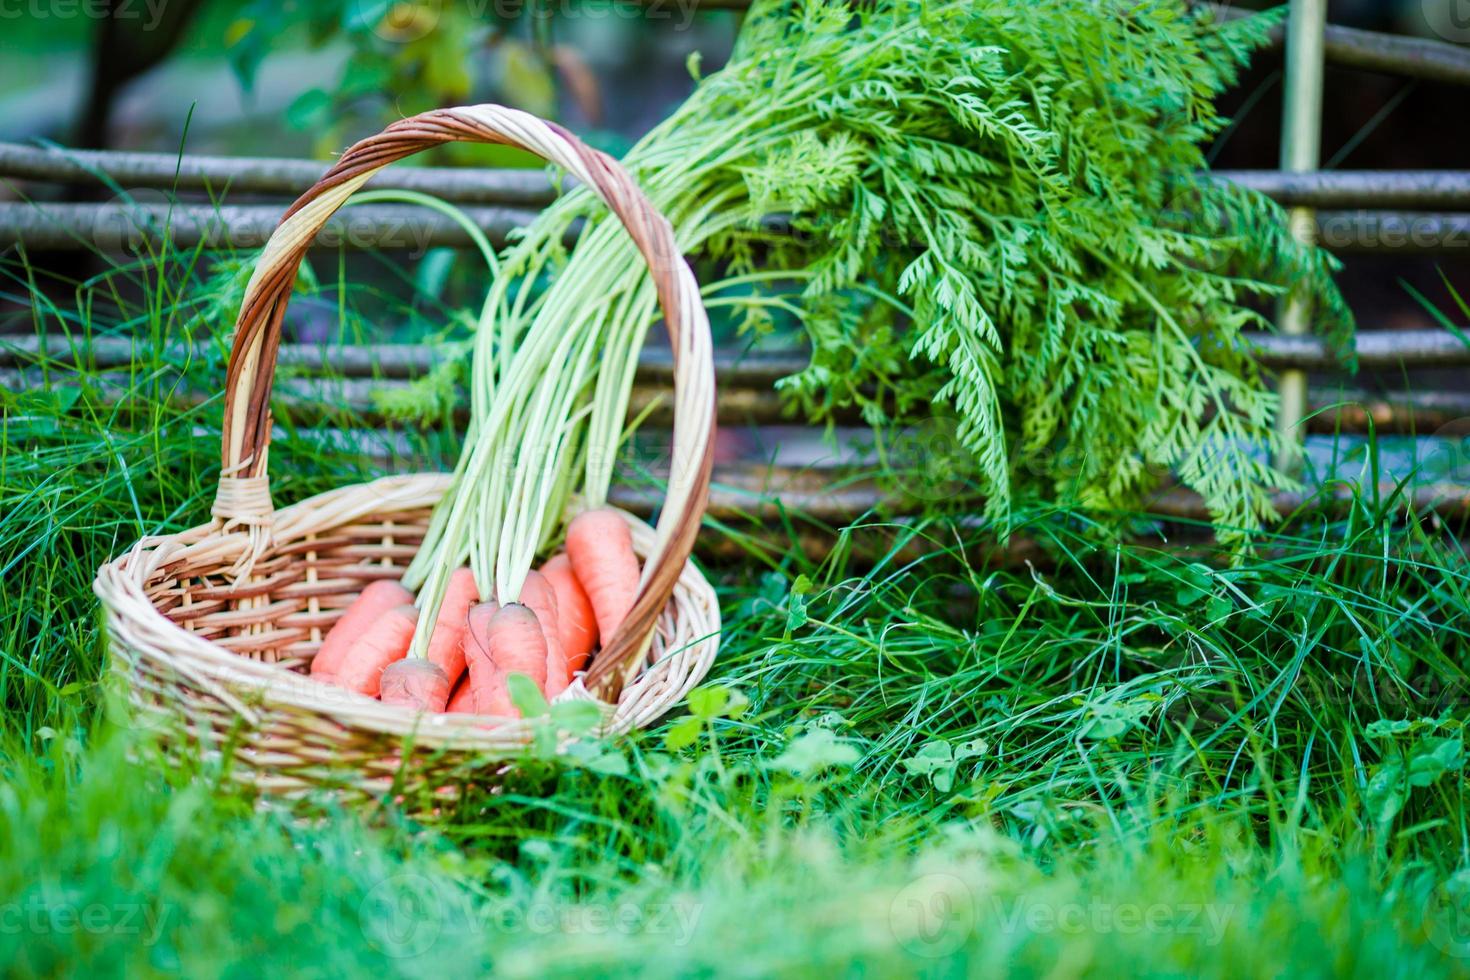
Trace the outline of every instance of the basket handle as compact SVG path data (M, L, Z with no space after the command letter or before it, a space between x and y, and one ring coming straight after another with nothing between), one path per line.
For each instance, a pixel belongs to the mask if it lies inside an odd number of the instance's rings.
M588 187L619 217L650 269L670 337L674 366L674 428L668 491L656 525L656 546L647 558L638 595L623 625L604 645L583 679L588 690L610 699L616 697L627 667L644 653L690 553L708 500L714 427L714 372L709 322L692 272L678 250L670 223L656 211L617 160L584 144L565 129L528 113L492 104L434 110L401 120L350 147L322 178L291 205L263 250L244 294L227 373L222 441L222 473L212 512L225 529L246 528L249 544L235 571L243 576L269 543L273 509L268 486L267 463L271 424L269 404L284 313L304 255L323 224L378 171L401 158L444 143L459 141L502 144L523 149L559 165Z

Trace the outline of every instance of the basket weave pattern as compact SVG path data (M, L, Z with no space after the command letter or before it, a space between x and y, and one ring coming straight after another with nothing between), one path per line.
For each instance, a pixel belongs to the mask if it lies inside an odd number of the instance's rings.
M606 731L619 732L650 723L685 695L707 672L717 649L720 614L712 588L688 559L708 497L714 412L713 363L708 323L693 275L675 247L672 232L617 163L550 123L514 109L484 105L436 111L406 119L355 145L291 207L263 251L242 303L227 379L221 478L210 523L173 535L146 538L100 569L94 587L104 607L113 663L141 720L209 751L232 743L237 774L271 792L290 795L324 785L377 796L399 775L407 785L442 789L476 759L500 756L526 743L533 722L462 715L419 715L312 679L304 673L326 632L369 581L400 577L424 538L430 511L452 484L450 476L438 473L397 476L345 487L274 510L268 485L269 401L281 325L300 262L320 226L382 166L450 139L502 143L526 149L560 165L601 197L621 220L650 267L669 330L675 360L673 452L668 492L656 529L625 513L645 572L629 618L561 697L606 701ZM400 774L400 748L412 736L412 763Z

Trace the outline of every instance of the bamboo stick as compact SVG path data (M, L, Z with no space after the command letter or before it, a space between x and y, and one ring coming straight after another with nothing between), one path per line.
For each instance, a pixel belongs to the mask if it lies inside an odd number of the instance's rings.
M1341 67L1392 74L1451 84L1470 85L1470 49L1443 41L1382 33L1332 25L1328 25L1322 33L1322 50L1328 62ZM751 0L685 0L700 8L710 10L745 9L749 7ZM1253 16L1257 11L1234 8L1227 4L1207 3L1202 5L1212 9L1218 18L1222 20ZM1279 27L1271 32L1270 42L1275 48L1283 45L1286 32ZM671 0L638 0L646 5L668 4Z
M280 219L281 205L207 205L176 203L103 204L0 202L0 247L20 244L31 250L138 252L160 243L166 230L175 249L260 248ZM1293 211L1294 228L1302 228L1331 251L1470 255L1470 214L1372 211L1321 211L1299 208ZM320 247L399 250L416 256L433 247L469 248L471 240L464 228L439 213L407 205L366 205L347 208L332 217L315 243ZM536 212L510 207L466 207L466 214L496 246L504 244L510 232L531 222ZM571 244L578 230L575 226L566 238Z
M1323 69L1323 34L1326 24L1326 0L1292 0L1286 38L1286 74L1282 133L1281 166L1285 172L1315 171L1319 163ZM1300 466L1301 421L1305 414L1307 382L1305 374L1297 369L1282 372L1277 387L1280 403L1276 424L1282 441L1276 455L1276 467L1289 472ZM1311 314L1310 296L1298 288L1289 294L1282 304L1279 318L1280 332L1288 337L1308 334ZM1315 220L1311 208L1293 207L1289 217L1290 234L1299 241L1309 243L1315 240Z
M0 203L0 246L19 244L38 250L89 250L137 252L161 242L166 235L175 248L262 248L281 219L281 205L94 204ZM437 212L406 205L367 205L347 208L329 218L315 245L353 249L395 249L418 255L433 247L470 247L473 243L466 229ZM467 207L466 215L497 246L505 244L510 232L529 223L539 212L505 207Z
M911 515L920 511L919 502L883 494L869 484L850 485L834 491L831 484L842 484L842 477L835 473L824 473L828 486L809 487L782 483L782 475L747 466L715 468L708 517L728 524L751 520L770 523L792 514L838 528L880 514ZM1416 513L1432 512L1445 520L1461 520L1470 515L1470 486L1459 484L1423 484L1407 492L1405 503ZM1202 501L1193 491L1174 488L1160 492L1142 508L1142 512L1172 521L1207 524L1211 518ZM642 488L618 482L610 494L611 503L637 513L649 513L661 500L657 487ZM1302 509L1324 489L1314 486L1301 491L1273 494L1273 504L1282 515ZM1352 499L1352 485L1331 485L1329 495L1341 505ZM764 480L762 491L750 491L744 484ZM1394 492L1393 483L1378 488L1386 498Z
M246 194L294 197L315 182L327 164L305 159L212 156L77 150L0 142L0 177L52 184L105 184L132 190L139 188L202 192L217 196ZM1329 208L1470 209L1470 171L1348 171L1297 173L1267 170L1210 171L1211 177L1253 188L1284 204ZM367 187L417 190L455 203L537 207L555 198L554 189L543 170L411 167L385 169Z
M1450 331L1435 329L1407 330L1359 330L1353 341L1360 370L1396 370L1402 368L1418 368L1470 366L1470 343ZM1262 365L1276 370L1331 371L1340 369L1339 362L1327 343L1319 337L1249 333L1243 338Z
M1447 391L1383 394L1347 388L1310 391L1304 429L1314 433L1363 433L1371 430L1385 434L1425 434L1470 418L1470 393ZM351 423L371 426L390 424L392 420L381 406L380 397L404 393L408 382L397 378L319 377L278 378L274 401L277 413L299 425L320 425L347 416ZM0 367L0 384L11 391L42 390L55 384L91 386L106 407L125 407L161 396L175 409L196 408L218 397L213 389L185 382L182 370L153 376L145 384L129 369L92 371L82 376L64 366L50 365L44 370L33 363L19 367ZM738 431L773 425L805 426L805 420L795 414L779 392L737 372L723 375L715 412L720 426ZM651 429L667 427L673 419L666 387L642 373L632 392L629 414L643 418ZM851 407L834 412L832 422L858 431L868 428L857 408ZM467 422L467 399L462 391L450 418L460 428Z
M1208 173L1211 178L1256 190L1284 205L1334 209L1377 208L1396 208L1414 210L1457 209L1470 210L1470 171L1437 170L1296 172L1265 170L1216 170Z
M1351 389L1310 394L1307 405L1306 432L1357 434L1372 430L1381 434L1425 434L1470 417L1470 394L1455 392L1427 392L1402 395L1384 395ZM274 400L277 414L299 425L321 425L347 414L352 422L370 427L392 423L377 397L402 392L408 382L395 379L329 378L280 378ZM776 391L728 386L719 392L715 415L720 427L738 432L769 425L806 426ZM138 377L126 371L89 373L83 382L100 393L99 403L113 409L150 398L156 387L140 388ZM629 411L652 429L667 427L674 420L666 389L639 383L632 390ZM175 377L169 375L165 398L170 407L185 409L197 407L218 397L211 389L173 384ZM47 386L36 368L0 368L0 385L12 390L42 390ZM868 428L858 408L850 407L833 412L832 422L856 431ZM450 415L456 426L462 428L469 420L463 393ZM49 383L78 384L82 380L67 372L53 372Z
M899 525L908 517L921 512L929 502L887 490L872 479L872 469L852 466L794 467L745 461L715 464L707 518L736 529L780 528L788 518L797 529L804 547L818 556L829 550L834 531L870 517ZM442 460L424 459L421 446L403 432L353 428L309 427L294 430L290 436L330 446L336 452L359 453L385 467L401 473L444 464ZM1460 521L1470 518L1470 486L1460 483L1426 483L1414 487L1405 500L1416 513L1433 513L1446 520ZM1176 487L1165 487L1140 510L1169 522L1205 527L1211 519L1197 493ZM646 517L663 501L663 489L649 478L627 473L615 480L609 501ZM1272 495L1277 511L1288 514L1301 508L1323 488L1311 484L1302 491ZM1354 488L1348 484L1332 484L1331 495L1341 502L1349 499ZM198 428L201 438L216 437L219 432ZM1387 484L1380 488L1387 498L1395 489ZM722 535L700 535L703 544ZM278 432L276 441L284 440L288 433ZM776 531L777 539L785 540L784 532Z
M124 337L97 335L82 343L65 335L0 335L0 368L43 362L50 367L100 369L126 367L139 360L182 362L211 357L211 346L169 345L155 352L142 342ZM332 374L348 377L411 378L428 372L443 356L432 346L396 344L362 345L287 344L279 347L280 368L303 374ZM1352 345L1361 370L1470 367L1470 342L1445 329L1385 330L1364 329L1357 332ZM724 349L715 351L715 367L721 387L770 388L777 380L806 368L808 355L801 349L746 351ZM1241 340L1262 367L1333 373L1341 369L1341 361L1325 341L1318 337L1247 333ZM637 376L640 384L656 388L670 384L672 365L667 349L649 347L642 352Z
M1338 67L1416 78L1428 81L1470 86L1470 49L1443 41L1377 32L1326 24L1322 34L1322 50L1325 61ZM1234 9L1224 5L1211 5L1224 17L1250 16L1252 12ZM1287 31L1277 28L1271 34L1271 44L1278 46L1284 44Z
M260 194L295 197L315 183L331 163L304 159L240 157L84 150L0 142L0 177L60 184L108 184L124 189L147 188L201 191L212 195ZM500 169L403 166L389 168L369 181L368 188L413 190L460 203L540 207L555 198L555 191L544 169Z
M1309 207L1301 206L1290 209L1293 233L1314 241L1334 253L1404 253L1470 256L1470 214L1369 211L1314 211Z
M1398 395L1382 395L1351 389L1334 392L1309 392L1306 426L1308 432L1327 434L1338 433L1363 433L1372 430L1379 433L1400 434L1431 434L1439 430L1450 429L1462 437L1461 427L1470 424L1470 393L1453 391L1429 391Z

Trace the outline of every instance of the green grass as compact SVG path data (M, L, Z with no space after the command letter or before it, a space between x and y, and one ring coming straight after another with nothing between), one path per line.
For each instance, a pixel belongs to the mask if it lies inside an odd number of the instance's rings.
M493 969L504 975L796 974L818 972L1053 975L1154 973L1227 976L1291 973L1426 976L1452 973L1460 936L1434 915L1440 907L1432 874L1405 870L1387 881L1368 856L1344 857L1330 843L1305 841L1300 849L1263 847L1237 817L1196 812L1144 833L1093 826L1088 846L1051 851L976 822L953 821L916 843L836 804L856 776L786 781L783 813L762 811L747 790L722 784L710 775L640 775L636 792L664 798L645 813L617 817L602 788L585 779L559 781L555 824L509 848L493 839L521 811L486 817L491 827L465 827L461 841L391 823L369 829L346 813L305 824L251 810L204 778L192 787L167 786L154 769L131 765L113 742L91 749L83 762L53 758L62 775L29 761L12 770L0 803L0 891L24 929L0 928L0 946L13 973L55 974L77 969L214 975L228 971L339 975L377 969L421 977ZM654 834L651 813L664 817L660 861L633 864L606 853L607 836Z
M345 974L621 974L1244 975L1464 975L1470 957L1463 730L1470 656L1470 571L1452 529L1370 492L1295 514L1242 561L1146 536L1119 545L1074 514L1037 511L1020 522L1043 556L1028 568L998 562L983 528L939 517L904 528L873 518L844 531L837 550L820 564L779 548L745 568L716 569L728 630L707 691L650 731L570 761L529 760L503 792L473 796L424 827L392 807L343 813L325 799L290 814L255 800L200 762L171 767L113 705L91 581L97 566L141 535L201 523L217 473L220 402L174 410L163 397L178 368L143 358L121 406L107 408L94 371L60 374L47 392L0 392L0 955L8 973ZM75 304L38 303L35 328L84 338L106 332L158 340L205 336L201 310L226 287L171 259L163 278L144 264L117 282L47 287ZM370 454L330 452L290 421L271 453L278 502L373 474ZM222 346L186 370L201 385L223 379ZM8 290L22 300L31 290L22 272ZM431 433L421 441L429 459L445 447Z

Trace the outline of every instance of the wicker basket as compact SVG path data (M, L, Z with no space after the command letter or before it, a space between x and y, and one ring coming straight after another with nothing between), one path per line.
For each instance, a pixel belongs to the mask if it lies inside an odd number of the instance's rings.
M560 698L594 699L605 704L605 730L612 734L648 724L673 706L704 676L715 655L720 624L714 591L688 559L708 497L714 417L714 378L708 322L693 275L675 247L672 231L617 162L550 123L506 107L482 105L438 110L403 120L356 145L291 207L263 251L243 301L227 375L222 474L209 523L175 535L146 538L100 569L94 587L104 609L114 675L122 680L139 721L161 729L170 745L186 742L209 754L231 749L233 773L276 795L295 795L328 786L355 796L378 796L391 787L442 792L472 771L523 746L536 722L451 714L420 715L314 680L304 673L323 636L368 581L399 576L423 539L430 511L451 483L440 473L395 476L335 490L275 511L268 488L269 399L283 316L302 257L325 221L380 168L420 150L458 139L521 147L559 165L597 194L621 220L653 273L675 359L672 470L656 529L625 513L645 568L637 599L624 624Z

